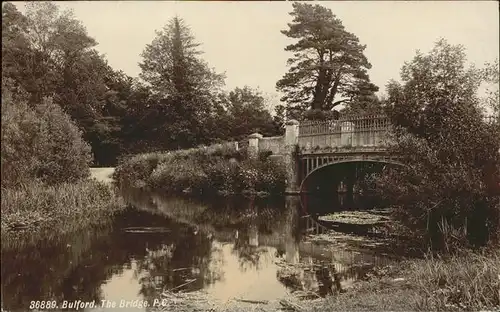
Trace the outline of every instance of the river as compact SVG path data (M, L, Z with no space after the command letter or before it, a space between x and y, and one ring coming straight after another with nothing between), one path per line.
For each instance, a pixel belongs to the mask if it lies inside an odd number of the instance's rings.
M97 302L143 301L154 302L164 290L189 292L202 291L214 301L225 302L233 298L243 298L247 300L276 300L297 291L302 291L319 297L329 294L334 273L338 273L342 288L347 288L370 266L391 263L392 259L361 250L350 250L334 244L317 244L305 239L312 223L307 221L300 199L296 197L262 200L244 198L214 199L203 202L191 199L166 197L150 193L126 190L122 193L129 206L110 223L99 228L57 237L47 236L36 242L13 241L6 250L3 243L1 259L2 308L9 311L27 311L31 301L40 300ZM82 311L102 311L101 307L88 307ZM149 311L149 308L137 308L132 311Z

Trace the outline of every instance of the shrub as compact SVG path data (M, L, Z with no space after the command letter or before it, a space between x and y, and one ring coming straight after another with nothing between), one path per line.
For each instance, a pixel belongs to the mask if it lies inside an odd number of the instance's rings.
M66 182L74 182L89 176L89 166L92 161L90 147L81 137L81 133L76 126L57 104L53 103L50 99L46 99L34 108L30 108L25 102L21 101L14 102L10 93L4 89L2 93L2 151L1 155L2 177L2 187L18 187L29 182L34 179L50 184L54 184Z
M113 174L113 179L117 185L127 187L145 187L150 176L159 163L163 162L170 158L168 154L154 153L148 153L146 154L139 154L123 160L118 165Z
M121 162L115 172L115 181L122 186L148 186L152 189L161 190L165 192L176 193L187 191L198 194L221 193L232 194L236 193L262 191L272 193L284 192L286 171L283 164L270 159L260 160L253 160L247 159L246 150L236 150L233 146L219 145L215 147L203 147L164 153L156 153L137 155Z
M169 192L180 192L190 190L199 193L203 192L204 187L207 183L207 176L200 163L192 159L181 160L175 159L171 161L159 164L153 171L149 179L149 184L153 189L157 189Z

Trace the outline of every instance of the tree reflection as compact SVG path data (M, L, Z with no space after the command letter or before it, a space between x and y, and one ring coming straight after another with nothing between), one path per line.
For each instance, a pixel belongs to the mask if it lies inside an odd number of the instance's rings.
M2 250L2 292L4 309L24 311L28 309L30 300L66 300L99 301L103 298L101 286L113 276L120 275L127 269L136 269L135 275L141 286L140 294L147 299L157 298L162 289L171 289L185 283L187 279L196 279L196 281L179 290L200 290L205 284L214 282L219 276L210 272L209 267L212 239L203 233L194 231L191 227L177 223L169 219L132 209L128 209L111 224L104 228L83 231L63 237L54 237L41 240L34 244L29 244ZM171 233L126 233L121 230L131 226L160 226L170 229ZM175 270L179 268L189 268L189 270Z
M333 275L319 270L311 258L299 253L301 234L299 208L300 202L298 197L290 197L279 203L282 209L274 209L275 202L261 200L235 199L225 202L221 201L210 205L180 198L170 199L159 196L128 193L129 201L140 210L130 207L117 216L113 222L102 227L58 237L47 236L36 243L9 242L6 249L2 243L2 303L6 309L13 311L27 311L31 300L70 300L99 301L103 299L105 289L121 276L132 273L135 280L131 285L119 285L120 288L129 287L135 291L139 288L137 296L150 300L157 299L162 291L197 291L223 279L226 261L230 264L232 259L227 258L229 251L237 257L240 271L262 270L265 265L274 270L274 262L276 255L290 266L283 266L277 273L278 280L287 288L318 291L320 287L330 287ZM130 233L122 230L129 227L160 227L169 231L140 233ZM286 271L297 266L300 270Z

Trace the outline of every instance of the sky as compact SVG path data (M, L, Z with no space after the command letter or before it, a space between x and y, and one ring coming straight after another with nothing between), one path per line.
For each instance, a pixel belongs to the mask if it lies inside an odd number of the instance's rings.
M122 70L129 75L137 77L140 71L138 64L141 60L140 53L155 38L155 30L159 30L176 14L186 21L204 53L202 58L218 72L226 72L226 89L247 86L260 89L272 102L278 101L279 95L275 89L275 84L287 70L286 61L292 54L284 51L285 46L293 42L280 32L292 18L289 14L292 10L292 2L182 1L70 1L57 3L61 9L73 9L75 17L83 22L90 36L94 37L99 44L96 49L105 55L110 65L117 70ZM417 49L427 53L439 38L446 38L450 44L464 44L470 62L481 65L486 61L491 61L499 57L499 9L497 1L319 1L315 2L331 9L336 16L341 19L347 31L353 32L366 47L365 54L372 65L369 74L372 81L384 92L386 83L391 79L398 79L402 65L413 58ZM22 12L23 2L15 2Z

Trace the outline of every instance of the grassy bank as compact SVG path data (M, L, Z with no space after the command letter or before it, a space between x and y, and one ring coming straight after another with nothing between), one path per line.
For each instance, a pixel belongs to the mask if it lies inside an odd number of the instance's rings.
M485 255L472 254L452 257L444 259L407 260L397 266L377 268L369 272L361 281L355 282L354 286L344 292L335 294L324 299L306 300L300 300L292 295L284 299L256 304L252 304L241 302L234 298L223 304L211 302L200 293L179 294L167 292L162 295L163 298L174 299L175 305L158 308L154 311L180 311L209 310L229 312L236 311L260 311L269 312L282 311L287 307L293 307L288 311L305 312L362 311L496 311L500 310L499 295L500 280L498 281L500 253L496 253Z
M19 189L2 188L1 193L2 214L1 227L2 237L5 233L7 237L21 233L36 234L48 230L63 233L76 230L91 225L96 225L105 221L116 212L122 209L123 205L110 187L103 183L88 179L73 183L66 183L50 186L39 183L29 184Z
M443 258L430 257L425 259L403 261L398 267L379 268L369 273L363 280L356 283L354 288L342 293L314 303L309 311L482 311L498 311L500 307L500 251L497 250L486 254L471 253Z
M187 193L199 195L220 194L264 193L269 194L280 194L284 192L286 172L283 162L271 158L264 154L259 155L258 159L249 159L245 149L236 150L233 146L221 146L217 148L204 148L204 147L172 152L141 154L121 161L115 171L113 178L119 186L126 187L144 188L165 193L177 194L182 193Z

